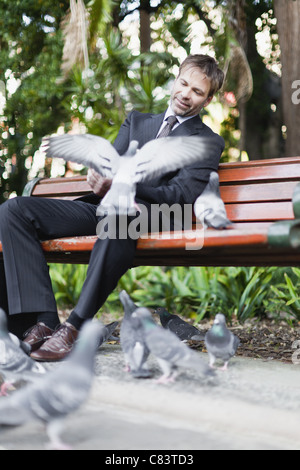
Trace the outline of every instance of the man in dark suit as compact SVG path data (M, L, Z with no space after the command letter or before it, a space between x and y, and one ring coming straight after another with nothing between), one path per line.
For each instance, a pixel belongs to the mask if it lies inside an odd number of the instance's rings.
M133 264L137 241L129 237L125 239L112 238L98 239L92 251L86 279L78 303L65 323L60 324L46 261L40 246L40 240L69 236L94 235L99 221L96 211L100 200L110 187L111 182L89 169L88 181L93 191L91 195L72 201L19 197L8 201L0 207L0 237L3 247L4 265L0 266L0 306L7 311L11 330L21 334L27 324L35 325L25 333L25 339L32 347L32 358L41 361L55 361L63 359L71 350L83 323L94 316L116 286L119 279ZM136 200L150 210L153 204L184 205L193 203L206 187L211 171L217 170L224 145L224 140L203 123L199 116L201 109L209 104L215 93L221 88L224 77L215 60L206 55L194 55L187 58L182 64L172 91L170 105L167 111L161 115L145 114L132 111L121 127L114 145L119 154L125 153L131 140L138 140L140 149L147 141L164 136L187 136L191 135L208 136L215 140L218 149L215 156L201 162L161 176L147 184L137 185Z

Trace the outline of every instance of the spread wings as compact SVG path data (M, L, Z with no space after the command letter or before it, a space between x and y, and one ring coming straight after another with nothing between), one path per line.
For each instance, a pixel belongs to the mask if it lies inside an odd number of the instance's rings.
M109 141L101 137L89 134L80 134L76 135L66 134L64 135L51 137L44 139L43 148L46 152L47 156L51 158L62 158L67 161L71 161L92 168L103 176L108 178L112 178L116 172L119 166L119 154L110 143Z
M152 179L164 174L209 158L219 151L218 146L213 139L207 137L191 136L185 137L169 137L153 140L145 144L130 160L130 165L125 169L123 164L122 172L126 169L131 175L132 182L136 183ZM44 146L47 156L51 158L56 157L82 164L86 166L94 169L99 173L106 177L111 178L117 173L120 165L120 157L118 153L106 139L89 134L73 135L67 134L60 136L52 137L45 139Z
M188 165L203 161L218 152L218 146L213 139L205 137L190 136L186 137L169 137L153 140L144 145L134 158L135 173L134 180L135 183L153 179L165 173L171 172Z

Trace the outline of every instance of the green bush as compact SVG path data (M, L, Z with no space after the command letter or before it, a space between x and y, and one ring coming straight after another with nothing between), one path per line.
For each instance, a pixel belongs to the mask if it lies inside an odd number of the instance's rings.
M300 319L300 298L298 294L300 286L300 268L291 268L223 267L151 267L147 266L130 269L120 280L117 287L107 300L101 310L107 312L123 312L119 300L119 293L123 288L129 293L136 304L152 308L163 306L169 310L187 317L192 317L197 323L205 317L210 317L222 311L230 321L234 315L241 322L250 318L268 315L278 319L284 311L288 318ZM55 296L59 306L73 306L77 303L87 271L87 266L81 265L60 265L51 265L50 270Z

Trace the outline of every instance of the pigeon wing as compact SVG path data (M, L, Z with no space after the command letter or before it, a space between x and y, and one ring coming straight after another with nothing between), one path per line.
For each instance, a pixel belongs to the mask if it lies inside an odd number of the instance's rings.
M160 327L157 327L146 335L146 341L150 350L155 356L159 357L164 360L176 364L180 360L184 358L186 354L186 350L185 346L176 335L172 332L164 329Z
M173 317L169 322L167 327L177 335L181 340L186 340L194 338L192 337L197 337L199 341L201 337L203 339L205 338L204 337L200 331L195 327L194 326L189 324L176 315L174 319Z
M135 183L153 179L161 175L195 163L207 159L218 151L218 146L213 139L205 137L190 136L186 137L169 137L153 140L145 144L142 148L136 155L133 160L135 172L134 179Z
M40 373L45 372L44 368L39 364L34 361L19 347L17 347L8 337L7 341L0 340L0 349L1 353L0 360L0 371L3 376L7 379L13 375L21 377L24 375L24 379L26 376L26 374L35 373Z
M31 410L29 399L29 396L27 392L27 387L18 390L8 397L1 398L0 405L0 425L15 426L21 425L30 420L34 419L34 415Z
M101 137L89 134L77 134L79 135L63 134L65 135L51 137L44 139L43 148L45 150L47 157L54 158L62 158L67 161L78 163L93 169L105 177L112 178L116 172L119 165L119 154L110 143L109 141Z

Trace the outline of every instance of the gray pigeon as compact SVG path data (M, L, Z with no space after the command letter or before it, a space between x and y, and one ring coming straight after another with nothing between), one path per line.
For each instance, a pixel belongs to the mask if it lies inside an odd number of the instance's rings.
M213 171L210 175L209 181L205 189L200 196L199 196L194 204L194 212L196 216L200 221L204 228L211 227L219 230L224 229L228 227L232 224L227 217L225 206L220 194L219 183L219 177L217 172Z
M124 309L124 317L121 324L120 333L120 341L126 364L126 370L131 372L132 375L136 378L149 378L151 375L146 362L150 353L149 349L146 344L144 335L144 331L141 324L137 319L133 317L133 314L138 307L134 303L125 290L123 290L119 296Z
M151 353L155 356L162 370L163 374L157 381L159 383L164 383L173 382L177 375L177 368L189 369L193 369L200 373L203 376L211 376L212 371L201 359L198 353L194 351L185 344L171 331L163 328L154 322L149 310L145 308L139 308L134 312L133 316L139 318L144 328L146 341Z
M100 348L103 343L111 339L113 340L117 340L119 338L116 338L112 335L119 324L118 320L113 322L107 325L103 325L103 327L100 339L98 348Z
M94 361L100 338L103 333L103 325L98 321L87 321L80 331L76 344L67 359L51 370L41 379L17 391L9 397L0 400L0 426L19 426L33 420L39 420L46 423L48 436L50 440L51 448L60 449L69 448L61 441L60 436L63 429L63 424L66 417L77 410L87 399L91 388L94 376Z
M208 352L210 360L210 367L214 368L214 364L219 358L224 364L221 370L227 370L228 363L231 357L233 357L240 343L239 338L229 331L226 325L226 320L224 314L217 314L214 321L212 328L207 332L205 338L205 342L206 348Z
M11 333L9 333L9 335L12 340L15 344L17 346L21 348L28 356L30 355L32 350L31 346L27 343L26 343L21 340L15 335Z
M29 357L27 351L25 352L19 339L9 333L7 325L7 318L5 312L0 308L0 374L3 380L0 391L0 396L5 396L9 388L17 383L22 382L32 381L46 372L45 368L41 364L37 363Z
M202 332L192 325L182 319L177 315L169 313L165 308L160 307L156 309L154 313L156 313L159 315L161 323L164 328L168 329L174 333L183 341L191 340L194 341L203 341L205 336Z
M138 150L138 141L131 141L127 152L121 156L107 140L101 137L89 134L77 135L66 135L51 137L44 139L43 148L49 158L57 157L82 164L93 169L106 178L112 179L112 184L110 189L102 200L96 215L118 214L123 215L136 215L138 207L135 202L136 184L144 182L158 177L165 173L177 170L185 166L194 164L205 160L209 161L211 156L220 150L213 138L205 137L190 136L184 137L168 137L150 141Z

